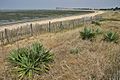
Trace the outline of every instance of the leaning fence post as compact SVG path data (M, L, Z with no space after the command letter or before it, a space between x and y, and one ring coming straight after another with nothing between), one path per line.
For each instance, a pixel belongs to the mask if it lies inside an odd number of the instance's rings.
M7 41L7 43L9 43L8 34L8 32L6 28L5 30L5 37Z
M31 23L30 26L30 35L33 36L33 28Z

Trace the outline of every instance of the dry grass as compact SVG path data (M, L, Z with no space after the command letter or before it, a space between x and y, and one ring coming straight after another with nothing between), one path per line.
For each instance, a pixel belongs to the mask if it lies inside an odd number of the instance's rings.
M120 69L120 42L117 44L105 42L101 39L103 39L103 37L101 34L97 36L97 38L93 41L86 40L82 40L80 37L79 31L83 30L84 27L81 27L71 30L64 31L56 33L48 33L40 35L35 36L28 39L25 39L17 42L13 44L10 44L6 46L4 46L4 54L9 52L11 49L15 48L29 45L34 42L36 41L40 41L46 48L51 49L51 50L55 55L55 59L54 64L51 65L51 68L49 72L36 77L36 79L34 80L109 80L108 77L114 76L118 75L116 74ZM106 21L101 21L101 26L99 27L98 25L97 27L92 24L88 25L84 25L88 27L99 28L103 31L103 35L105 32L110 30L118 32L119 36L120 34L120 21L104 20ZM109 13L109 12L102 15L103 16L106 18L110 17L115 13ZM71 50L73 49L78 50L78 53L76 54L71 54ZM7 76L6 80L10 80L11 75L10 77L8 74L6 74ZM3 53L1 53L1 58L2 60L3 58ZM120 17L115 17L118 19L120 19ZM1 59L1 66L3 63ZM115 15L113 16L118 16L120 15L118 12L119 15Z

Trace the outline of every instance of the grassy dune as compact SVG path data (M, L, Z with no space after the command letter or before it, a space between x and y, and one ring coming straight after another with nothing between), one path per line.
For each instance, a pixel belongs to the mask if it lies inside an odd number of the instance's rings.
M4 54L0 54L1 56L5 55L7 56L8 55L7 53L12 49L29 45L34 42L38 41L42 43L46 48L51 49L51 50L54 54L55 55L54 62L51 66L49 72L42 74L39 76L35 76L35 80L109 80L109 78L113 77L112 80L114 79L117 80L116 77L120 76L120 72L118 76L118 71L120 71L120 40L119 38L118 43L107 42L103 40L104 36L104 33L105 35L107 31L113 31L118 33L120 37L120 12L109 12L102 14L102 15L104 19L101 21L99 21L100 25L100 26L93 24L86 24L74 29L70 30L65 30L60 32L54 33L48 33L40 35L39 35L29 38L16 42L17 43L7 45L3 47L4 51ZM83 40L81 37L79 32L82 31L83 31L84 27L94 28L95 29L99 28L100 29L102 33L98 35L97 36L96 38L91 41L89 40ZM7 72L2 75L6 75L6 80L10 80L12 77L12 80L14 80L14 75L11 76L9 72L10 71L5 71ZM6 70L9 70L9 69L6 65ZM2 66L1 69L1 74L2 72L2 68L5 66ZM2 61L1 60L1 65L3 65ZM3 79L3 76L1 76L1 79ZM2 56L1 59L3 58Z

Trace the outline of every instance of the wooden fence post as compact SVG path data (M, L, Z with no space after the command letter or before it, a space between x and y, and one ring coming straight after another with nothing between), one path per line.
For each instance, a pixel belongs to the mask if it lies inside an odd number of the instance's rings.
M30 24L30 35L33 36L33 27L32 26L34 25Z
M83 17L83 25L85 25L85 17Z
M74 22L75 24L75 20L71 20L73 21L73 27L72 28L76 27L75 26Z
M1 32L1 46L5 45L4 44L4 39L3 32Z
M49 20L48 26L48 30L50 33L51 29L50 31L51 27L50 29L51 25L51 22Z
M8 34L8 32L6 28L5 30L5 37L7 41L7 43L9 43Z
M63 30L62 20L60 23L60 30Z
M19 36L19 27L15 30L17 30L16 34L17 38L16 36L18 42L19 39L20 41Z
M22 39L23 30L22 29L22 25L20 28L20 39Z

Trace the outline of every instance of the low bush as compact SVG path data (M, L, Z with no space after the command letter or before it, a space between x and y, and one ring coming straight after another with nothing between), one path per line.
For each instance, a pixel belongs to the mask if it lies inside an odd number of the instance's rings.
M29 47L25 48L20 48L16 50L13 50L11 51L9 56L8 59L9 62L13 68L12 69L17 72L20 78L20 80L24 78L28 78L29 79L33 78L35 74L39 74L38 75L42 73L43 72L47 72L49 69L49 62L50 64L53 60L53 54L51 54L49 50L47 50L39 43L35 43L33 44Z

